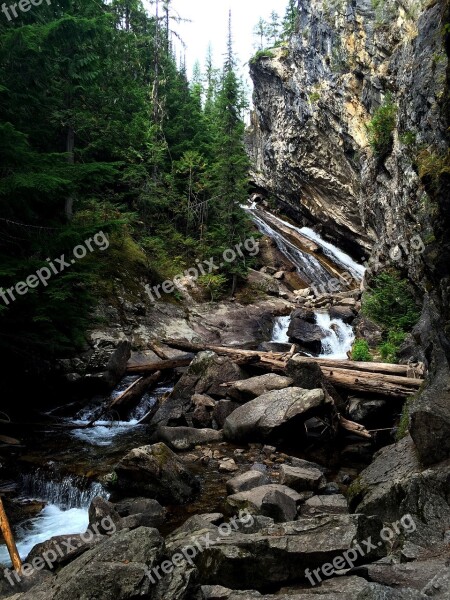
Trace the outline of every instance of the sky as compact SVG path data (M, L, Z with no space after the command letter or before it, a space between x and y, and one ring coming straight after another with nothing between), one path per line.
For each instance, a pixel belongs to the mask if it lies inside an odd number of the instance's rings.
M214 54L215 66L222 66L226 45L228 25L228 10L232 9L232 23L234 47L240 61L241 66L248 74L248 68L245 64L255 52L254 44L256 40L253 34L253 29L260 17L267 19L273 10L283 16L287 5L287 0L173 0L172 5L181 17L192 20L192 22L179 24L174 27L187 45L186 56L189 75L196 60L199 60L203 68L209 42L211 42Z

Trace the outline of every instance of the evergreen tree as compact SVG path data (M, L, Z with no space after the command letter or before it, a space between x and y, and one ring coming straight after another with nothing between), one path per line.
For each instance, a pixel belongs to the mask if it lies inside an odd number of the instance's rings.
M263 50L266 46L266 42L268 34L268 25L266 21L262 18L260 18L254 29L254 34L258 40L256 45L258 50Z
M272 46L275 46L279 40L280 34L280 17L276 11L272 11L270 17L270 21L267 28L267 34Z
M289 0L284 17L282 26L284 39L289 40L292 35L296 32L298 24L298 13L299 15L298 6L298 0Z

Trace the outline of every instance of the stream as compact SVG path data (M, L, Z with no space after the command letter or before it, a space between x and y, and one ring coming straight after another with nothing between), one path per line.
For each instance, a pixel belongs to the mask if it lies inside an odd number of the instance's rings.
M88 507L95 496L108 497L108 493L97 480L103 474L109 472L118 459L132 448L149 443L146 425L138 425L139 419L147 413L159 398L173 389L174 381L166 381L150 393L144 395L139 404L130 414L127 421L99 421L95 427L85 429L81 427L90 421L99 406L99 400L88 405L70 419L66 418L64 423L81 426L70 430L53 430L41 431L24 440L30 454L20 459L18 480L19 496L25 503L35 499L45 505L37 515L23 521L16 529L17 543L20 555L24 560L34 545L57 535L83 533L88 526ZM254 205L250 205L246 208L260 231L274 240L280 250L295 266L302 279L308 283L325 284L335 277L335 271L327 265L331 262L336 268L348 270L357 280L363 277L364 269L349 256L323 239L310 228L300 229ZM321 357L346 359L354 340L352 328L339 319L331 319L327 311L316 310L316 322L326 333L322 346ZM324 261L303 247L299 247L285 237L269 223L269 219L300 234L318 246L328 261ZM287 332L291 316L275 317L270 342L289 343ZM129 376L123 379L113 392L113 396L120 395L137 377ZM5 545L0 545L0 564L11 565ZM45 444L40 443L45 435ZM75 467L73 457L77 457Z

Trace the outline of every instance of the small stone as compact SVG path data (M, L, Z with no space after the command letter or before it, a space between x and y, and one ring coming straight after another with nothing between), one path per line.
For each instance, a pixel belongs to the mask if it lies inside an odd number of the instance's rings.
M265 445L262 449L262 453L268 456L276 452L276 448L274 446Z
M220 462L219 467L219 472L234 472L238 470L238 467L233 459L229 458L227 458Z

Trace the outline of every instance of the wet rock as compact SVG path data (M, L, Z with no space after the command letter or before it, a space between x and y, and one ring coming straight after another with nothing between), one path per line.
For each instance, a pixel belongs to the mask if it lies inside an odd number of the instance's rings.
M287 465L281 465L280 470L280 483L290 487L298 492L311 490L316 491L327 483L322 472L316 469L308 468L295 467Z
M346 499L343 495L337 494L332 495L322 495L314 496L306 501L301 507L301 516L314 516L320 514L344 514L349 512Z
M132 493L153 498L161 502L170 504L177 503L183 503L191 499L198 492L199 484L196 478L164 443L158 443L153 445L136 448L130 451L115 467L116 481L114 485L114 490L123 495Z
M288 496L296 503L302 502L302 496L287 486L276 484L266 484L268 485L259 486L248 491L241 492L228 496L226 503L228 507L234 511L245 510L252 514L262 514L262 504L266 495L271 492L276 491Z
M192 399L197 394L213 396L219 398L224 398L227 393L227 388L221 387L222 383L241 380L246 377L245 371L226 357L220 357L212 352L201 352L194 359L186 372L179 380L169 398L158 410L152 420L152 426L162 425L169 426L183 426L188 425L189 413L193 413L194 407Z
M269 439L283 430L287 431L289 425L294 427L314 414L324 409L326 401L324 392L320 389L307 390L299 388L285 388L287 389L269 392L251 401L234 411L226 420L224 427L225 438L231 441L246 441L254 439Z
M316 324L301 318L295 316L293 312L287 333L290 341L298 344L307 351L315 353L320 353L322 346L322 341L326 336L326 334L321 327Z
M268 373L260 376L254 377L241 381L234 382L232 386L229 387L228 392L229 396L241 402L245 402L251 399L253 399L271 391L284 389L293 384L293 379L272 373Z
M347 324L351 324L355 318L355 312L348 306L335 305L330 307L329 312L331 319L340 319Z
M216 405L213 411L213 420L217 425L219 429L222 429L225 423L227 417L238 408L239 408L240 404L231 400L219 400Z
M112 529L121 528L121 518L114 505L101 497L95 497L92 501L89 507L89 528L97 534L106 534L111 533Z
M168 427L160 426L157 431L155 437L166 444L170 448L175 451L186 451L192 449L198 445L204 445L210 443L222 441L223 437L221 432L211 429L201 429L186 427Z
M262 473L256 470L251 470L247 472L239 475L227 481L226 486L229 494L233 494L238 493L243 491L247 491L259 486L264 485L269 483L269 479L265 473Z

